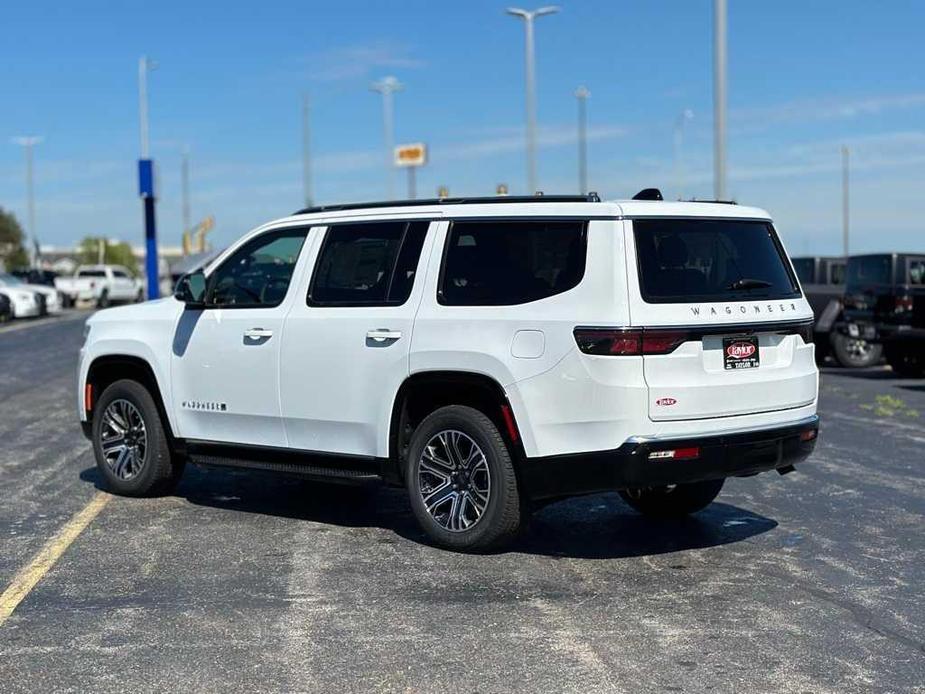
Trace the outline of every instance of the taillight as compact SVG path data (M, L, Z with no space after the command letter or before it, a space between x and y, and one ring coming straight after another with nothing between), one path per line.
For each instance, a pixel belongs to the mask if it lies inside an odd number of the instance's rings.
M700 447L684 447L682 448L669 449L649 452L648 460L687 460L699 458L700 454Z
M905 296L897 296L895 299L895 313L913 312L913 298L907 295Z
M587 354L609 356L630 356L668 354L693 336L689 332L672 330L594 328L575 328L574 335L577 345L582 352Z

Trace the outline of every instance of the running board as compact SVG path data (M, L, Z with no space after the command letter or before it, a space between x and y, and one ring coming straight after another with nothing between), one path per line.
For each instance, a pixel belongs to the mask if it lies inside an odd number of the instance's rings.
M185 447L188 460L192 463L203 467L254 470L293 475L338 483L361 484L382 482L382 471L385 461L374 457L342 455L319 452L256 446L247 446L201 441L187 441Z

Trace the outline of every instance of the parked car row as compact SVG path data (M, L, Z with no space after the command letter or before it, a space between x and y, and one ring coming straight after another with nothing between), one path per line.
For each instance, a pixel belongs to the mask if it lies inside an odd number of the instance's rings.
M823 359L830 354L841 366L857 368L877 364L884 357L898 375L910 377L925 377L925 254L885 253L842 257L798 257L791 259L815 315L816 358Z
M27 283L15 275L8 273L0 273L0 294L5 297L9 305L9 319L17 318L36 317L60 312L63 308L62 297L56 289L44 285ZM3 314L2 308L0 314Z
M126 303L144 300L144 284L141 280L133 276L127 268L115 265L84 265L78 267L73 277L56 277L54 281L56 289L64 295L69 304L88 303L103 309L114 303Z

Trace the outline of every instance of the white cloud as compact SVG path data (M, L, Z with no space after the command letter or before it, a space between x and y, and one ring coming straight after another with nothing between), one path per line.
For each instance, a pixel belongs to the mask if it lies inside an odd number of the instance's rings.
M309 69L310 76L315 80L328 82L349 80L369 77L375 70L396 69L418 69L425 65L424 61L411 56L409 46L383 41L363 45L347 46L307 57L305 61Z
M862 116L876 115L889 111L912 109L925 106L925 93L907 93L909 94L883 95L849 99L827 98L800 100L771 105L729 109L730 124L736 127L754 129L764 129L771 125L786 123L809 122L842 119L850 119Z

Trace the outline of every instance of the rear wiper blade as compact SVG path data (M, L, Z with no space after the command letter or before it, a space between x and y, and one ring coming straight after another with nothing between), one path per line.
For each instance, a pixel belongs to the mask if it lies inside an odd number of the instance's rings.
M726 289L729 290L755 289L772 287L773 283L764 280L747 278L742 278L730 284Z

